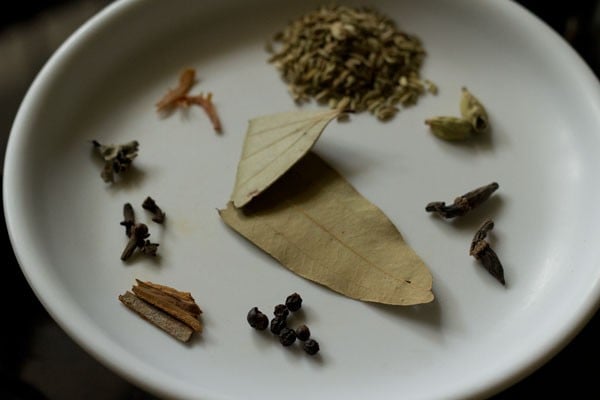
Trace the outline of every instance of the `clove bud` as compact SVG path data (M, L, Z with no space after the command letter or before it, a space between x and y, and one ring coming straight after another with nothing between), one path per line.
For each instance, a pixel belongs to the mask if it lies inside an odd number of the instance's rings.
M152 220L157 223L161 224L164 222L166 215L151 197L148 196L144 201L142 205L143 208L149 211L149 212L153 214L153 216Z

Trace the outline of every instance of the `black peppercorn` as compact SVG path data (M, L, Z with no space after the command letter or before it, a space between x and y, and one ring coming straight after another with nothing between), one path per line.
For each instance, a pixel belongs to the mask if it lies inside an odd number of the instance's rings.
M295 342L296 338L296 334L293 329L287 328L283 328L280 333L279 336L280 343L284 346L290 346Z
M289 313L289 311L287 307L283 304L279 304L275 306L274 311L274 315L277 317L283 318L284 319L288 317Z
M310 355L315 355L320 349L318 342L312 339L308 339L304 344L303 347L304 351Z
M304 341L308 340L310 337L310 332L309 328L305 325L300 325L296 330L296 335L299 340Z
M286 302L285 303L287 307L290 311L295 312L299 310L301 308L302 300L301 296L297 293L292 294L286 298Z
M265 330L269 323L267 316L260 311L257 307L253 307L247 314L247 320L250 326L258 330Z
M278 336L282 330L282 329L286 327L286 322L285 318L276 317L271 320L270 329L273 334L277 334Z

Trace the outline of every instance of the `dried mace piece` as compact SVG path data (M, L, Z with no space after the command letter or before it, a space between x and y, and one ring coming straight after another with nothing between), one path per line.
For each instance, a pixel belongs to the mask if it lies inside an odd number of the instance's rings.
M176 107L180 102L187 94L196 81L195 76L195 70L191 68L187 68L180 74L178 86L174 89L169 90L165 96L156 104L157 111L167 111L172 108Z
M256 307L254 307L247 313L247 320L250 326L258 330L265 330L269 324L267 316L263 313Z
M101 177L106 183L110 183L114 182L114 174L120 174L128 169L137 155L139 144L136 140L120 145L103 145L93 139L92 144L104 161L104 167L101 173Z
M147 210L151 213L153 214L152 220L157 223L161 224L164 222L166 215L156 203L149 195L144 201L141 207Z
M132 286L132 292L128 292L118 297L121 302L144 318L157 326L179 340L187 343L193 332L202 332L202 325L198 317L202 312L189 292L185 292L163 285L137 280L137 285Z
M480 187L461 196L457 197L452 205L446 205L445 202L430 202L425 209L428 212L434 212L443 217L449 219L459 216L463 216L471 210L475 208L487 200L499 187L498 183L492 182L490 184Z
M187 107L194 104L202 107L212 123L214 130L218 133L222 133L222 126L212 99L212 93L193 96L188 95L189 91L196 82L195 75L195 70L188 68L181 73L178 87L169 91L156 105L158 112L168 112L177 107Z
M505 285L504 271L501 262L496 254L485 239L488 232L492 230L494 226L494 222L490 219L487 219L481 226L476 233L472 241L470 249L470 255L473 256L480 261L485 269L503 285Z

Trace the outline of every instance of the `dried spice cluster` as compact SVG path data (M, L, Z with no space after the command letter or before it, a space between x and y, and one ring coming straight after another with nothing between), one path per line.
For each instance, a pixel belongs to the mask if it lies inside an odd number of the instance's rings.
M314 355L319 352L320 348L318 342L310 337L311 333L308 327L304 324L295 329L288 328L288 317L290 312L294 313L301 309L302 299L298 293L294 293L286 298L285 304L279 304L274 307L274 318L270 321L270 331L275 335L277 335L282 346L288 347L294 344L297 339L303 342L302 348L308 355ZM269 326L269 322L267 316L254 306L247 314L247 320L250 326L257 330L264 330Z
M281 44L277 49L269 48L273 53L270 60L280 71L296 101L307 101L312 97L321 102L328 102L332 108L340 108L356 112L368 110L382 120L393 117L398 110L396 104L409 105L415 104L420 96L428 90L434 93L438 90L431 82L421 79L419 72L426 53L419 39L409 34L399 31L392 20L372 10L365 8L358 9L341 6L330 6L321 8L297 19L275 36L275 42Z

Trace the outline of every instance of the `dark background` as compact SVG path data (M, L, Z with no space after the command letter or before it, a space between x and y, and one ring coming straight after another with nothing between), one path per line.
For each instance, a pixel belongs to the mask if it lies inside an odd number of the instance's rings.
M52 321L27 284L8 244L5 251L1 294L3 327L0 331L0 399L44 399L59 400L82 399L154 399L154 397L131 385L98 363L82 350ZM0 88L0 131L8 132L19 104L30 82L54 49L76 28L90 16L107 4L109 0L30 0L10 3L10 12L0 12L0 72L19 71L19 79L9 79ZM600 391L595 363L600 355L600 314L596 313L589 323L568 346L543 367L512 387L493 397L494 400L540 398L567 393L569 398L600 398ZM600 71L600 0L559 2L521 0L520 3L546 22L572 45L599 77ZM9 243L2 213L0 224L1 241L5 246ZM20 44L29 51L15 53L15 42ZM5 137L0 150L4 153ZM21 58L15 61L15 54Z

